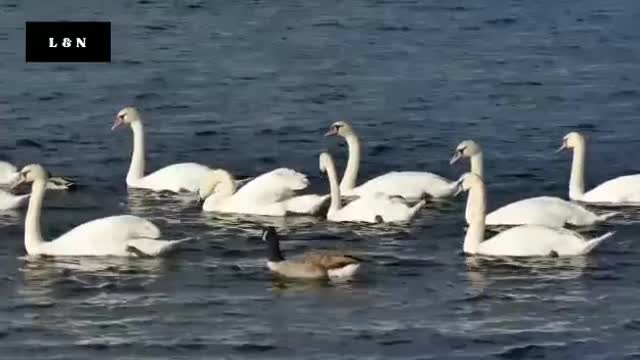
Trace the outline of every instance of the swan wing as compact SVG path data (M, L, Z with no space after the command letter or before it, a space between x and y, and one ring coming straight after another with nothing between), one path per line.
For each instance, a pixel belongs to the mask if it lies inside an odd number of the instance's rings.
M160 237L160 230L151 222L145 219L131 215L122 215L102 218L90 221L74 228L53 241L44 244L45 252L52 255L119 255L124 256L128 255L126 247L130 240L143 238L152 239L156 239Z
M502 256L548 256L554 253L560 256L581 255L589 241L576 232L566 229L535 225L524 225L509 229L481 243L478 249L478 253L487 255Z
M588 202L617 203L640 203L640 174L632 175L623 176L609 180L601 184L584 194L583 198L581 200Z
M307 177L303 174L287 168L279 168L267 173L260 175L243 186L234 194L233 199L234 202L258 205L263 205L272 204L292 197L295 191L303 189L307 187L309 183Z
M0 190L0 210L9 210L19 208L27 203L30 196L29 194L23 195L15 195L6 191Z
M372 179L357 187L351 193L356 195L360 195L376 193L380 192L389 195L399 195L410 201L420 199L424 193L434 197L442 197L452 195L455 191L455 183L441 176L427 172L416 172L405 171L401 172L390 172Z
M180 192L184 191L191 192L196 192L210 173L210 168L204 165L193 163L180 163L167 166L156 171L136 181L128 186L149 189L156 191L165 191Z
M561 227L568 223L575 225L588 225L598 221L598 217L580 205L555 197L542 196L524 199L509 204L497 209L486 216L486 225L521 225L525 224L534 225L543 225L555 227Z
M10 163L4 161L0 161L0 185L7 185L11 184L16 181L19 176L18 170L15 166Z

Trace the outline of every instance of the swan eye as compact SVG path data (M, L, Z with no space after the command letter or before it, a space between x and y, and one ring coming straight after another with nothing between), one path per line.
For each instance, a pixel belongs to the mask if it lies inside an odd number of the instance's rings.
M117 116L119 117L118 118L123 121L124 121L125 115L126 114L121 114Z

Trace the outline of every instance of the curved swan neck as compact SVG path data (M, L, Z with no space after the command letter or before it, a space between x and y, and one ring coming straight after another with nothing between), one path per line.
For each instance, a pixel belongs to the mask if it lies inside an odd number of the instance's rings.
M482 178L484 177L483 170L483 154L482 152L478 152L472 156L470 160L471 166L471 172L481 177Z
M348 159L344 174L340 184L340 191L348 191L353 190L356 186L357 176L358 176L361 153L360 142L358 137L354 132L344 137L348 146Z
M47 180L35 180L32 185L32 189L25 221L25 236L24 240L25 244L25 248L28 254L34 254L39 252L39 248L44 242L41 233L41 223L40 223L43 199L46 191Z
M468 254L473 254L477 253L480 244L484 238L486 207L486 190L483 182L477 182L469 191L467 206L467 212L470 218L469 225L465 238L463 246L463 251Z
M583 196L585 192L585 167L586 147L584 143L578 145L574 147L573 152L573 156L570 179L569 184L569 198L573 200L580 200Z
M145 153L144 130L143 125L141 121L135 121L130 124L133 134L133 148L130 166L126 179L127 183L138 180L144 177L145 163Z
M237 190L236 182L233 176L229 172L222 170L217 170L215 174L216 181L218 184L215 188L215 194L229 196L234 194Z
M341 199L340 188L338 184L337 178L337 174L334 162L331 158L327 158L326 170L329 181L330 187L330 204L329 211L334 212L340 210L341 206Z

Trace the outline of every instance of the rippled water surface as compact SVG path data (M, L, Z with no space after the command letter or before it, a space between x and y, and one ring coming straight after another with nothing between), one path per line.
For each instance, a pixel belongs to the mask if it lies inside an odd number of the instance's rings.
M278 220L201 214L192 196L151 196L144 192L127 192L124 182L131 149L130 130L109 131L113 117L126 104L138 105L145 117L149 167L153 169L175 162L194 161L228 169L240 176L251 176L283 165L309 173L313 191L326 191L327 183L318 171L318 152L329 149L343 168L347 149L341 141L321 137L333 120L350 118L366 144L360 180L395 169L429 170L453 179L467 169L467 162L451 167L447 163L457 143L470 137L484 146L491 207L525 197L546 194L566 197L570 155L553 153L565 133L578 129L589 136L589 184L640 171L634 152L639 148L640 3L633 0L607 1L368 1L54 1L1 0L0 13L0 157L21 165L38 161L54 173L74 177L82 185L75 193L48 193L43 216L45 238L53 238L77 224L101 216L129 212L156 221L167 238L194 237L169 259L27 259L22 242L24 211L0 214L0 357L10 359L306 358L523 359L640 359L640 214L630 208L612 224L588 230L596 234L614 228L619 232L587 259L518 261L465 258L461 253L464 231L463 198L430 205L411 226L354 226L305 217ZM24 59L24 20L108 20L112 22L112 64L25 64ZM292 256L309 249L345 249L370 260L366 276L349 283L334 284L275 281L264 269L264 245L257 236L262 225L273 224L284 234L283 249Z

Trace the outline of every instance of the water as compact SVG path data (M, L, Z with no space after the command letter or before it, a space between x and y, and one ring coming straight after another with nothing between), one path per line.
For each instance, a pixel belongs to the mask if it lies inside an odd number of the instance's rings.
M347 148L339 141L321 137L333 120L350 118L366 144L360 180L395 169L429 170L453 179L467 169L466 163L450 167L447 162L458 142L471 137L483 146L491 207L528 196L547 194L566 197L570 155L553 153L566 132L579 129L590 137L588 180L592 185L616 176L640 172L633 152L638 150L639 33L640 5L635 1L503 1L499 2L433 1L247 2L76 1L48 2L2 0L0 4L0 157L18 164L42 163L53 173L74 177L83 186L75 193L47 195L43 217L45 238L52 238L87 220L122 212L148 217L162 228L167 238L195 237L170 259L26 259L22 241L24 211L0 215L0 357L13 359L304 358L520 359L525 358L640 359L640 278L639 213L629 208L616 224L589 230L597 234L614 227L619 233L585 260L493 261L463 257L461 250L464 233L463 198L430 207L409 227L342 225L307 217L281 220L248 219L202 214L189 196L153 198L139 191L128 194L124 184L131 148L130 130L108 131L116 112L127 104L139 106L146 120L149 169L176 162L197 161L249 176L284 165L310 174L313 191L326 191L326 181L318 171L318 153L328 149L343 167ZM23 57L24 20L111 20L113 36L112 64L26 64ZM294 255L309 249L344 249L371 260L368 275L345 285L274 281L264 268L264 246L258 238L261 225L275 224L285 236L284 251Z

